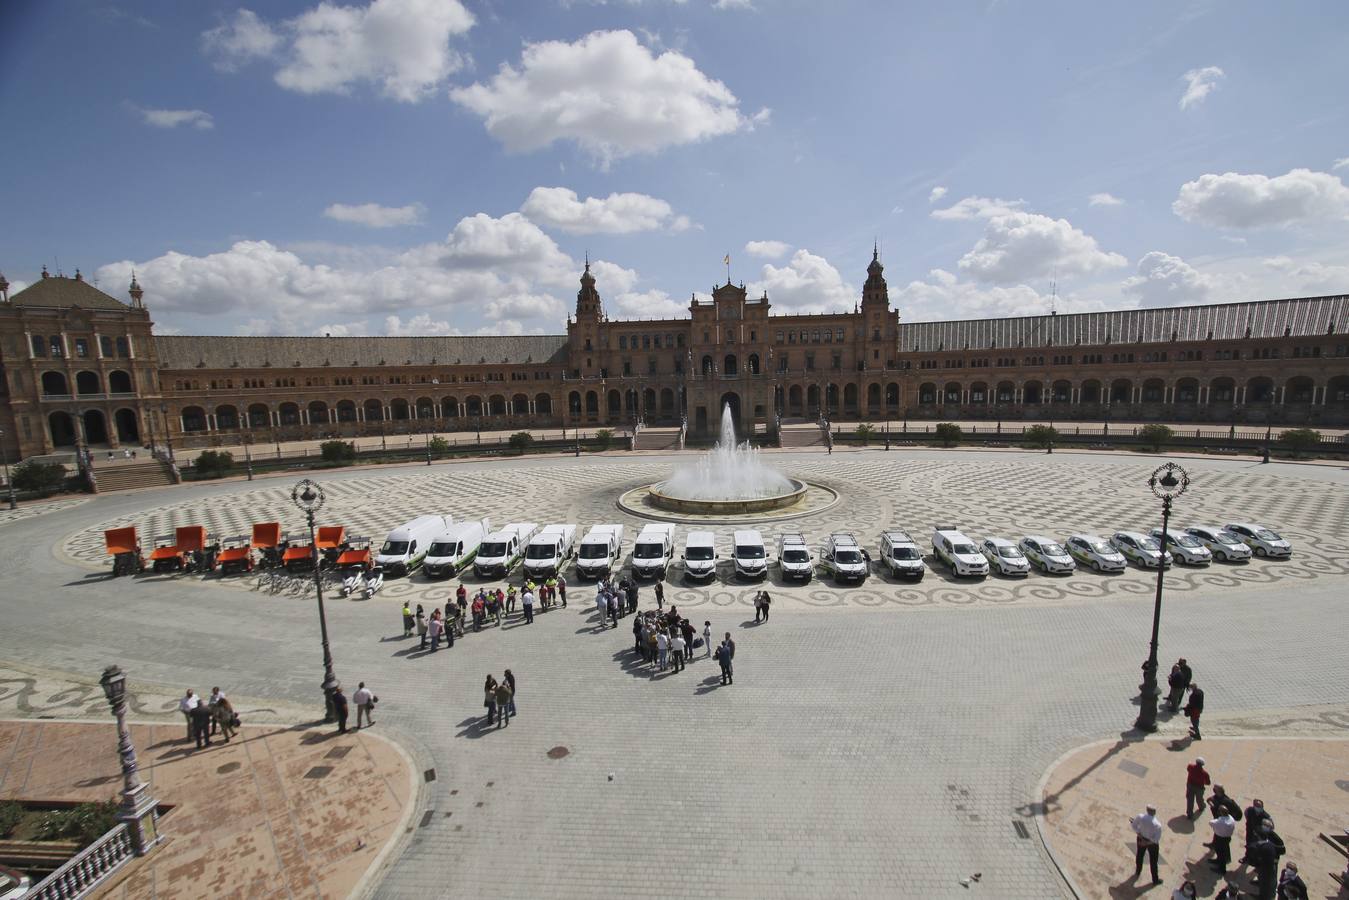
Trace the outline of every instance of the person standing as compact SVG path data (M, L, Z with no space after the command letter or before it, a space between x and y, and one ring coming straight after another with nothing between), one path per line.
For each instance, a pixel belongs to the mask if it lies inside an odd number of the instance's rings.
M690 622L686 619L681 619L678 627L684 640L684 658L686 662L692 659L696 634L694 629Z
M454 646L457 621L458 608L453 600L447 600L444 612L444 619L447 650Z
M428 627L428 632L430 639L432 652L437 651L444 628L440 609L434 609Z
M1194 819L1197 814L1203 811L1205 804L1205 792L1212 779L1205 768L1205 760L1200 756L1191 764L1187 766L1186 795L1186 810L1187 818Z
M1261 827L1264 821L1270 820L1270 816L1265 810L1262 799L1255 798L1245 812L1245 851L1240 863L1244 865L1248 864L1251 847L1260 839Z
M506 668L503 678L510 688L509 712L511 716L517 715L516 701L515 698L518 690L516 679L511 670Z
M664 593L663 581L657 581L654 586L654 591L658 609L659 610L663 609Z
M715 658L719 665L720 671L720 684L724 686L731 683L731 669L728 649L724 642L717 647L715 654Z
M211 743L210 738L210 728L213 718L213 714L208 704L199 702L192 709L190 714L193 734L197 748L209 747Z
M211 735L214 736L217 732L217 723L214 714L215 708L221 701L226 699L224 694L218 686L212 688L208 702L208 706L211 710L213 715L211 725Z
M567 604L566 597L566 587L567 587L565 578L560 572L557 576L557 584L558 596L560 600L562 608L566 608Z
M415 625L415 620L408 602L406 600L402 608L402 615L404 631L404 638L408 638L412 635Z
M191 741L194 736L193 722L191 712L199 705L200 701L192 689L188 689L179 703L179 708L184 716L186 724L186 740Z
M1239 804L1228 795L1222 785L1214 784L1212 788L1213 794L1209 801L1210 807L1215 817L1220 816L1224 811L1230 814L1236 822L1243 820L1243 814Z
M485 695L485 706L487 710L487 725L489 726L493 724L496 717L497 708L496 697L497 684L493 676L489 674L486 678L484 687Z
M711 656L713 650L711 642L712 638L712 633L710 625L710 620L705 620L703 632L703 636L705 647L705 656Z
M534 606L535 596L529 589L526 589L521 596L521 602L526 624L532 624L534 620L534 614L533 610Z
M461 608L465 608L467 604L467 590L464 584L461 581L455 592L455 598L456 602Z
M605 620L608 614L608 599L602 585L598 585L596 593L596 605L598 616L599 626L603 631L607 626Z
M661 672L666 669L669 647L669 638L666 632L662 628L657 635L658 668Z
M338 724L338 734L344 734L347 732L347 724L349 712L348 701L340 684L334 688L333 699L333 705Z
M1180 658L1173 666L1168 676L1169 694L1167 700L1167 704L1173 712L1178 711L1185 692L1188 687L1192 674L1185 658Z
M762 621L762 601L763 591L758 591L754 596L753 601L753 605L755 613L755 623L758 624Z
M502 682L497 685L496 690L497 727L500 728L508 725L511 712L512 691L508 683Z
M1272 900L1276 896L1278 873L1278 860L1284 849L1283 842L1274 830L1272 820L1268 819L1261 823L1258 836L1254 844L1247 848L1246 859L1255 869L1259 900Z
M674 671L679 672L684 669L684 660L686 643L682 634L676 630L671 641L673 659Z
M1236 825L1236 821L1226 810L1215 816L1211 821L1213 836L1212 846L1214 859L1210 867L1220 874L1225 874L1227 867L1231 862L1231 853L1230 849L1231 841Z
M417 632L420 638L419 649L425 649L427 641L428 627L422 605L419 603L416 609L415 621Z
M769 614L771 605L771 597L768 591L764 590L761 593L761 599L763 622L767 622L769 618Z
M213 719L213 733L217 726L219 733L223 736L225 743L229 743L231 738L236 732L235 726L236 716L232 705L222 692L218 700L211 708Z
M359 730L362 726L362 716L364 718L368 727L374 724L372 715L374 706L378 699L366 686L365 682L360 682L356 691L351 698L357 709L356 729Z
M1278 900L1308 900L1309 895L1305 882L1299 877L1297 864L1290 862L1285 867L1280 876L1277 891Z
M613 628L618 629L619 607L620 602L618 593L611 593L608 597L608 608L609 614Z
M1189 687L1190 695L1184 712L1191 720L1191 734L1196 741L1202 740L1200 729L1200 719L1204 709L1204 691L1196 684L1192 683Z
M643 621L643 617L634 617L633 627L634 643L634 650L640 654L642 653L642 643Z
M636 614L639 603L639 587L634 576L626 589L628 610L631 613Z
M1136 867L1132 879L1137 879L1141 873L1145 855L1149 862L1153 886L1161 883L1158 871L1159 843L1162 833L1162 825L1156 815L1156 808L1150 805L1145 808L1145 812L1136 815L1130 821L1132 829L1136 835Z

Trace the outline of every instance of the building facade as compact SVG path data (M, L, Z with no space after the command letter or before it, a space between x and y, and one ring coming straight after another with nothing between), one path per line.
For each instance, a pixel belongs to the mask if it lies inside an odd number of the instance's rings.
M1284 426L1349 425L1349 296L1333 296L1079 314L907 323L891 307L882 266L875 252L858 302L851 312L773 316L768 296L749 297L743 285L721 284L707 301L691 300L687 319L610 320L587 264L565 334L522 336L339 337L237 337L157 335L134 277L125 304L82 279L48 275L11 297L0 275L0 444L11 461L84 443L95 447L171 442L180 447L387 434L557 427L594 428L687 423L694 434L713 431L726 404L743 428L794 419L897 421L901 419L1107 421L1159 421Z

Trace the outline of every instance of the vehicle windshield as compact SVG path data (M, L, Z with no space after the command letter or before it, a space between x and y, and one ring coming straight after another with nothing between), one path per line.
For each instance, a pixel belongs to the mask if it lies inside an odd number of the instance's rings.
M526 551L526 558L533 560L544 560L553 559L556 555L556 544L530 544Z
M1215 534L1215 540L1221 543L1229 545L1236 545L1242 543L1239 537L1231 531L1220 531Z
M486 558L492 558L505 557L507 550L507 544L504 542L486 542L480 547L479 556Z
M428 555L432 557L452 557L457 555L457 542L433 542L429 547Z
M798 549L793 550L784 550L781 556L782 561L792 563L804 563L809 562L809 556L807 551Z
M1115 550L1103 541L1097 541L1093 542L1088 542L1088 546L1096 553L1110 555L1115 553Z
M1268 529L1261 528L1255 531L1256 536L1262 540L1269 541L1278 541L1282 539L1278 534Z
M961 555L972 555L977 553L976 548L970 544L965 544L955 544L952 549L954 554Z
M1020 549L1014 546L1004 546L999 548L998 552L1001 557L1011 559L1019 559L1025 557Z
M921 559L921 555L916 547L895 547L893 551L893 557L894 559L903 561Z
M714 552L712 547L702 546L697 546L693 547L688 547L686 551L686 559L692 561L708 561L713 559Z
M1173 534L1169 533L1169 537L1173 543L1185 548L1195 549L1201 546L1200 542L1192 536L1187 534Z
M858 551L849 549L847 550L838 550L835 554L835 559L837 563L852 564L860 563L862 558Z
M1143 549L1154 551L1159 551L1161 548L1160 543L1156 538L1148 537L1143 539L1139 542Z
M397 556L406 554L409 546L409 541L386 541L381 548L380 555L393 556Z
M580 545L579 558L589 560L606 558L608 554L608 548L606 544L593 543Z
M760 559L764 557L765 553L764 548L758 545L745 545L737 547L735 552L738 559Z
M1052 543L1047 543L1042 545L1042 551L1044 555L1051 556L1062 556L1066 555L1064 548L1058 544Z
M659 558L662 554L663 548L661 544L649 543L640 543L635 545L633 555L634 559L654 559Z

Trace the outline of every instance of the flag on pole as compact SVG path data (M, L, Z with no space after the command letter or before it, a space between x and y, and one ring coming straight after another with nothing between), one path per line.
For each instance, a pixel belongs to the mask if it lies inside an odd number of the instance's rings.
M724 258L723 263L727 265L731 264L730 263L730 257L728 253Z

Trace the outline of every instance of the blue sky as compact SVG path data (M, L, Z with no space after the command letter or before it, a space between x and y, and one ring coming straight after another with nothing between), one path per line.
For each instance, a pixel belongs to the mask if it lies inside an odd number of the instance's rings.
M1140 2L1114 8L1078 2L881 3L745 0L461 0L296 3L12 1L0 8L0 107L7 129L0 269L15 285L33 281L42 266L84 274L121 297L134 265L160 329L185 333L505 333L561 330L588 252L612 317L676 316L726 274L721 258L730 253L733 276L786 312L851 308L878 240L894 304L907 320L951 318L1207 302L1346 292L1349 276L1349 8L1342 3Z

